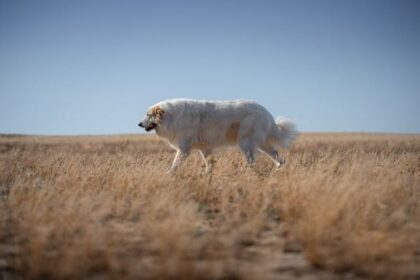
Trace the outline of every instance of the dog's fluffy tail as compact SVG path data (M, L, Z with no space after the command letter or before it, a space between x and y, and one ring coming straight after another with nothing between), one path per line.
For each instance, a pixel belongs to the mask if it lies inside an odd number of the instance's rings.
M295 124L292 121L279 117L276 120L277 130L276 128L275 139L276 144L284 148L287 148L290 143L297 138L298 134Z

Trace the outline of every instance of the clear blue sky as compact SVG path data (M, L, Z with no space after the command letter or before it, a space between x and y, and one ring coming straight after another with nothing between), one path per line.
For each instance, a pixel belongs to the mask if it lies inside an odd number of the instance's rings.
M395 0L325 1L302 0L278 1L232 1L228 0L206 1L106 1L102 0L76 1L30 1L0 0L0 133L51 134L97 134L142 132L136 125L147 108L159 100L176 97L208 99L253 99L264 105L276 116L286 116L294 120L302 131L420 132L420 1Z

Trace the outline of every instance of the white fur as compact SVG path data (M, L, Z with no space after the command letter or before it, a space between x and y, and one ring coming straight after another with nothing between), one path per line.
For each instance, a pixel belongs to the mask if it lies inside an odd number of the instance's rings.
M169 172L174 171L189 154L192 149L199 149L206 164L206 172L210 171L211 167L207 160L213 149L221 146L232 145L238 145L246 157L248 163L253 164L255 160L255 154L258 150L268 155L279 168L284 162L277 153L276 148L285 147L296 138L297 132L292 122L280 119L276 122L271 114L262 106L255 102L244 100L220 101L211 101L184 99L173 99L160 102L149 108L148 114L140 124L146 128L152 124L159 136L168 140L171 145L177 152ZM151 114L156 107L163 110L163 115L158 119Z

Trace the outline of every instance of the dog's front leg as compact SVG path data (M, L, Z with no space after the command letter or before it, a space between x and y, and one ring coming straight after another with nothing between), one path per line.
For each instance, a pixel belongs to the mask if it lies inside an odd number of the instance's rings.
M182 147L184 148L179 148L176 153L175 157L170 168L167 173L170 174L174 172L184 160L188 157L190 152L189 148Z

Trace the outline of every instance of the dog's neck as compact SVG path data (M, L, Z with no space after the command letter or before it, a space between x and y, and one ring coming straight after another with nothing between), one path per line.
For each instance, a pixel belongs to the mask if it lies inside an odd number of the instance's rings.
M168 130L166 126L162 125L161 127L159 124L159 126L155 128L156 134L160 137L164 138L171 141L172 140L175 138L175 132L173 131Z

